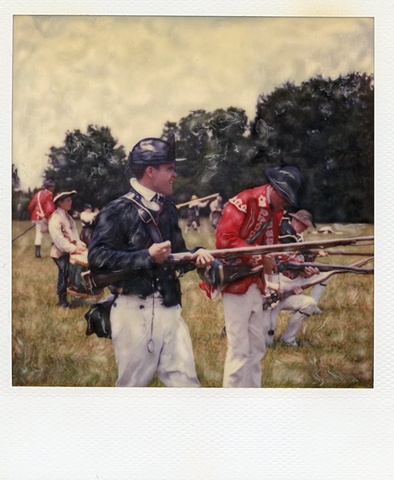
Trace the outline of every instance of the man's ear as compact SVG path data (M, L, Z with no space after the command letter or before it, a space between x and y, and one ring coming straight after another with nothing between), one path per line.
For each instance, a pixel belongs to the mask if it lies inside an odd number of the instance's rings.
M145 171L145 174L149 177L147 178L152 178L153 174L153 172L154 168L152 166L148 166Z

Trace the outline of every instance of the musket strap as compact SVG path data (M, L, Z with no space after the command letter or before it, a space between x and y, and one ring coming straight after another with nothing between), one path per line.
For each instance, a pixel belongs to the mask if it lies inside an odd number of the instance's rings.
M40 214L40 215L43 219L45 216L44 211L43 211L41 203L40 198L42 191L41 189L38 193L37 198L37 203Z
M257 211L259 208L257 201L254 197L250 197L247 201L247 213L243 223L241 227L239 235L241 239L246 239L254 223ZM271 221L273 214L271 213L269 217L254 235L251 239L245 240L249 244L253 244L258 237L267 229Z
M137 209L138 214L141 220L146 226L150 236L153 243L161 243L163 240L161 233L155 220L151 212L138 201L135 194L131 192L129 192L123 196L132 202L133 202Z

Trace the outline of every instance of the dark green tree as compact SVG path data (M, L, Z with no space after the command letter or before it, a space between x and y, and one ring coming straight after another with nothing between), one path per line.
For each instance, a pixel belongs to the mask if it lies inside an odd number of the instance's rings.
M55 191L67 191L74 190L78 192L73 203L74 207L80 210L85 202L91 203L95 207L101 208L111 200L127 192L129 188L128 177L124 174L127 166L127 160L124 147L117 144L117 140L113 138L109 128L89 125L86 133L76 130L66 133L64 144L59 147L51 146L49 156L49 167L45 170L44 177L54 179L57 187Z
M303 202L306 207L313 211L316 220L325 222L342 221L373 222L374 122L374 98L373 75L352 73L334 80L324 79L320 76L313 78L297 87L290 82L276 89L269 95L259 97L256 116L251 125L251 135L258 149L257 160L264 165L272 164L285 165L293 164L298 166L308 179Z
M182 118L178 125L167 123L163 131L163 139L170 133L174 133L177 141L177 156L185 159L177 165L178 179L176 183L174 194L178 202L188 200L193 193L199 196L203 196L216 192L221 193L225 198L229 198L244 187L246 168L251 157L256 154L252 144L245 137L248 120L244 110L236 107L230 107L226 109L218 109L213 112L207 112L203 110L192 111L188 116Z
M25 192L21 190L21 186L20 179L18 174L18 170L14 164L12 164L12 218L15 220L26 220L30 219L30 215L27 208L33 195L32 191Z

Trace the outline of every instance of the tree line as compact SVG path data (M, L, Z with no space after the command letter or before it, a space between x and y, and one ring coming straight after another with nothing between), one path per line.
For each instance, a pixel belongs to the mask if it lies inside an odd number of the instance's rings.
M317 222L374 222L374 88L373 75L353 73L333 79L317 76L298 85L288 82L276 88L268 95L260 95L257 102L255 118L250 121L242 108L232 106L210 112L203 110L192 111L177 122L168 122L163 126L162 139L174 133L177 143L177 157L185 160L177 163L178 178L174 188L175 203L187 201L193 193L201 197L219 191L226 201L241 190L265 183L264 168L275 165L297 165L307 179L302 198L302 206L310 210ZM44 178L53 178L62 190L75 189L80 193L75 199L76 209L81 208L83 203L88 202L100 208L129 189L128 179L124 172L127 166L127 157L124 147L114 139L109 128L89 125L86 133L76 130L66 133L63 145L51 147ZM21 213L20 203L27 193L14 189L13 214L17 219Z

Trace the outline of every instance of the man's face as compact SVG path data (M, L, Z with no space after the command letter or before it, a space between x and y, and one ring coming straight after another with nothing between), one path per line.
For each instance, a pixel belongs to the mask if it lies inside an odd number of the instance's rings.
M293 216L291 223L294 229L297 234L302 234L307 228L307 226L294 217Z
M156 168L151 167L151 184L150 188L157 193L159 193L166 196L172 194L173 190L173 183L176 176L174 163L167 164L163 164Z
M275 210L279 210L283 209L288 206L289 206L289 202L282 196L273 188L272 189L270 197L272 205L274 209Z
M72 198L70 197L66 197L65 199L61 200L58 201L58 206L63 209L63 210L68 211L71 209L72 205Z

